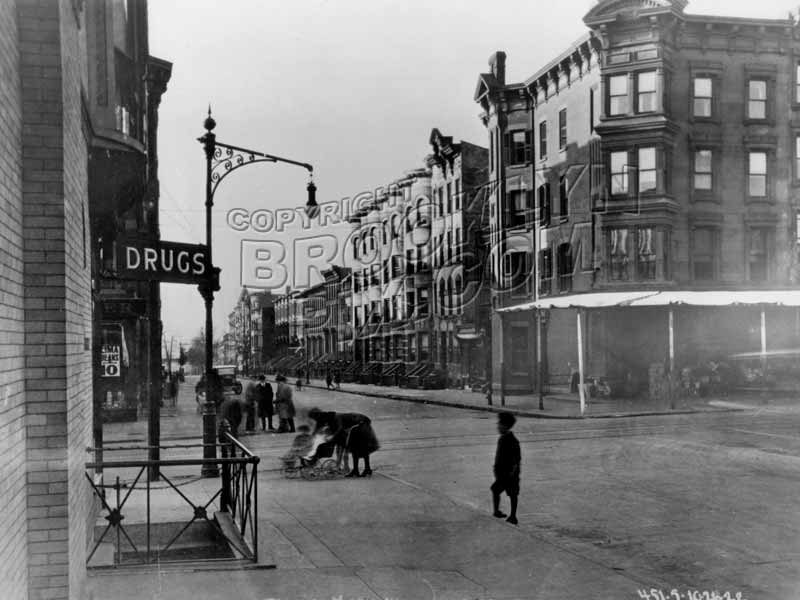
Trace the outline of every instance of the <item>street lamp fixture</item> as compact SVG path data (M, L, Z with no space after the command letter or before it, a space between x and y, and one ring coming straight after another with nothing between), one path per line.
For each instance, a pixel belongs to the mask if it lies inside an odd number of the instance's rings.
M213 267L212 252L212 211L214 194L221 181L235 170L247 165L264 162L292 164L306 169L310 178L307 188L308 197L306 205L306 212L311 219L319 213L319 207L316 201L316 186L313 180L313 165L218 142L214 133L216 122L211 115L210 105L203 127L207 132L197 140L203 145L206 157L206 192L205 196L206 244L208 267L208 279L198 286L205 303L205 362L206 396L203 408L203 433L204 459L216 460L216 403L222 399L222 387L216 373L213 372L213 331L212 314L214 293L220 289L219 280L220 268ZM218 477L219 471L217 463L209 462L203 465L201 475L205 477Z

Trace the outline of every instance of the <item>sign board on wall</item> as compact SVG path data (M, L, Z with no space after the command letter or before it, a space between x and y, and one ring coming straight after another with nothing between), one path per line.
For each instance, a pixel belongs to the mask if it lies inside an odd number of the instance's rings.
M121 353L121 349L120 345L114 344L103 344L101 347L101 377L120 377Z
M145 242L137 240L129 240L116 243L116 273L118 277L126 279L146 280L175 283L199 284L208 278L208 258L206 246L161 241L157 242Z

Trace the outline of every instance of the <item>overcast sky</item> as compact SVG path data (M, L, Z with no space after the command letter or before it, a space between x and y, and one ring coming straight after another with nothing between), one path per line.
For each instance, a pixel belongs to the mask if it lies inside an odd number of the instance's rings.
M337 201L386 184L418 166L429 152L428 137L434 126L456 139L488 145L473 96L478 74L488 70L487 59L496 49L507 52L507 80L520 82L586 32L582 18L595 2L591 0L509 0L479 1L364 0L287 2L275 0L150 0L150 54L174 63L172 77L159 109L159 149L162 240L205 243L204 199L205 165L202 147L197 141L210 102L216 123L218 141L314 164L319 202ZM292 236L333 235L343 239L350 227L330 226L309 232L293 226L283 233L235 232L225 223L228 211L303 207L306 200L307 173L303 169L287 165L263 164L246 166L223 181L215 195L213 241L214 263L222 269L222 290L215 296L214 333L217 338L227 330L227 318L241 290L242 240L246 240L245 257L267 239L284 243L291 272ZM166 337L187 342L204 324L204 304L195 286L162 285L162 315ZM693 0L686 12L781 19L797 8L797 0Z

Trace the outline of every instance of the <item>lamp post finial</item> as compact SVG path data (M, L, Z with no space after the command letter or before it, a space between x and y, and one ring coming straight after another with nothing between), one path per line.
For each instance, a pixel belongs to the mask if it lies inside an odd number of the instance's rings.
M211 113L211 106L209 102L208 111L208 115L204 122L204 127L209 133L214 129L216 125L216 121L212 118Z

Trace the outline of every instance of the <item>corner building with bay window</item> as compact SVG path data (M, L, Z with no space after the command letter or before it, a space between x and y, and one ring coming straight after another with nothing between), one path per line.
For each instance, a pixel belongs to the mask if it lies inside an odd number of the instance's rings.
M800 184L800 30L792 19L749 19L687 14L684 0L605 0L598 2L584 18L588 33L521 83L505 82L505 53L497 52L490 59L490 72L480 75L475 95L489 136L490 266L492 287L493 382L511 391L536 388L540 375L544 385L565 385L578 364L577 328L581 322L585 373L606 376L644 390L654 362L673 370L737 353L796 348L800 327L798 315L798 191Z

